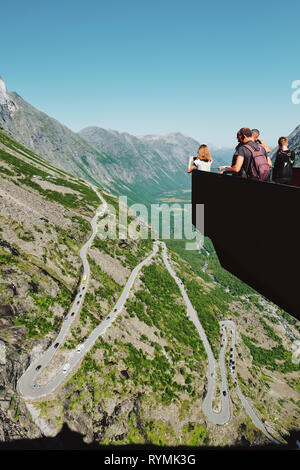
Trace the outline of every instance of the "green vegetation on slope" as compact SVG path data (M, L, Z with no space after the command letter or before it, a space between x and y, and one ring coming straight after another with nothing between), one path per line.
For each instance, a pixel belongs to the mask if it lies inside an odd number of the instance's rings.
M71 294L65 289L61 288L59 293L60 294L54 297L49 295L40 295L44 292L37 294L30 292L30 294L34 301L35 308L28 312L18 317L13 321L16 326L24 325L26 328L26 333L25 337L29 339L37 338L41 338L48 333L53 331L58 332L61 326L62 320L60 316L52 314L55 306L56 305L61 306L66 309L69 305L71 301Z
M204 281L211 282L210 274L214 276L215 281L224 287L228 287L230 289L230 293L237 296L256 293L253 289L244 283L236 277L227 271L221 266L211 240L207 237L204 238L204 249L198 250L186 250L184 245L190 241L188 240L177 240L173 239L169 240L164 240L169 248L179 254L181 258L185 260L191 267L196 275L202 278ZM202 269L207 262L207 268L204 273Z
M285 374L294 371L300 371L300 364L294 364L292 361L292 352L287 350L281 345L274 347L270 349L266 349L255 345L253 339L245 335L241 334L243 340L245 344L248 348L253 359L253 363L258 366L265 367L270 370L279 372Z
M31 152L26 150L26 153L22 152L23 160L0 148L0 159L10 166L13 170L9 170L1 166L1 172L9 176L18 175L18 180L14 180L15 184L20 185L24 184L38 191L42 196L50 201L58 202L67 208L76 209L82 206L87 212L91 211L90 205L94 210L99 204L99 200L95 192L89 186L84 183L80 183L79 180L74 181L74 177L51 166L46 162L36 156L34 159L30 157ZM63 186L74 190L78 194L70 193L64 193L57 191L48 189L44 189L38 184L38 180L33 181L34 177L39 177L43 180L58 186ZM15 141L14 141L2 132L0 132L0 142L4 144L10 149L15 151L23 147ZM56 177L47 170L59 174L68 178Z

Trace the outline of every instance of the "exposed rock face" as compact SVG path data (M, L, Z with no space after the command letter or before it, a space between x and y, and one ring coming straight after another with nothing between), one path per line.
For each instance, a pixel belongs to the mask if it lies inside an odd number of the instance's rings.
M39 429L33 422L31 416L26 407L24 402L20 401L16 394L16 384L19 377L28 366L29 358L27 354L20 355L16 346L8 344L2 341L2 347L5 346L6 350L6 356L5 363L0 363L0 441L11 441L17 439L31 439L41 437L42 435Z
M17 104L15 102L10 96L7 91L5 84L1 76L0 79L0 97L1 115L3 112L4 116L6 114L12 115L18 108Z
M10 129L14 128L14 115L18 108L16 103L8 93L4 82L1 76L0 78L0 129L7 129L10 133Z

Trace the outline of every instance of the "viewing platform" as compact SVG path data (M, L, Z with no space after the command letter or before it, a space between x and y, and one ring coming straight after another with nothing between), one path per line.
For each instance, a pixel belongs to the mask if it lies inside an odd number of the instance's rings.
M229 175L222 175L201 171L192 171L192 223L201 232L200 221L196 221L196 204L204 204L204 236L209 237L212 241L222 267L233 274L274 303L300 321L300 225L299 221L300 199L300 168L294 168L293 183L298 186L281 185L271 182L252 181Z

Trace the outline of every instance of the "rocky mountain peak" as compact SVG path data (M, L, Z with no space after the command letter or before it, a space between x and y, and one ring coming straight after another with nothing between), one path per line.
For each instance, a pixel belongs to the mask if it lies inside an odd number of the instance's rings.
M8 108L8 113L13 114L18 108L18 107L14 100L12 99L7 91L7 89L4 81L2 77L0 75L0 105L5 107Z
M4 81L2 77L0 75L0 104L5 105L8 99L8 96L6 86Z

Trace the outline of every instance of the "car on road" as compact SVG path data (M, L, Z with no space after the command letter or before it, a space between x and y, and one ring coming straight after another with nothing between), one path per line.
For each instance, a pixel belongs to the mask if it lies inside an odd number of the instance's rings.
M33 384L32 387L33 389L40 388L40 385L38 384Z
M223 396L226 396L226 391L223 391Z
M67 362L63 367L63 373L65 373L69 370L70 366L69 362L68 364Z
M108 316L107 319L110 319L110 316Z
M117 312L117 308L116 309L115 307L114 312Z
M84 343L79 343L77 347L77 352L80 353L84 347Z
M81 299L82 295L82 294L80 294L79 296Z
M79 305L80 301L77 301L77 305Z
M75 314L75 312L73 312L72 311L71 316L74 316Z
M59 345L58 341L57 343L54 344L54 348L56 349Z
M42 365L38 365L36 368L37 371L41 369Z

